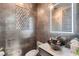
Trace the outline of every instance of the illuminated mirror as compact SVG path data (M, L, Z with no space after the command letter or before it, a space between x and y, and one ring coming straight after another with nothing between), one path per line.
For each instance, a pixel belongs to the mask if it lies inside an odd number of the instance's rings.
M73 33L73 4L69 3L59 3L61 4L57 4L52 8L54 9L50 10L50 18L51 16L50 21L50 31L53 33Z

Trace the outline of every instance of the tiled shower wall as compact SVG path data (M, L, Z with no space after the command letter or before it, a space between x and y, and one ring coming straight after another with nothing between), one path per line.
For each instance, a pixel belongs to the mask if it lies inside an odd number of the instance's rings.
M0 21L3 21L2 23L4 24L4 26L1 25L2 27L0 28L0 30L4 32L4 34L2 32L1 35L2 37L4 37L4 38L2 38L0 37L1 39L0 40L2 40L2 42L0 41L1 44L4 44L4 46L2 46L6 50L6 53L8 48L7 43L8 43L7 41L12 39L11 38L14 39L14 34L12 35L13 32L16 33L14 32L15 31L15 28L14 27L15 27L15 24L14 25L10 23L11 21L9 21L11 18L13 20L15 19L15 16L14 15L15 15L15 11L14 11L15 7L14 4L0 4L0 15L1 15L1 18ZM11 25L10 27L9 25ZM13 35L13 38L12 38ZM3 21L4 20L4 21ZM6 21L7 20L7 21ZM4 31L3 30L4 30Z
M19 28L17 28L18 21L19 23L20 21L21 20L17 21L18 20L16 16L16 4L10 3L12 4L5 3L7 4L3 3L5 4L0 4L0 48L2 46L4 49L6 54L4 55L10 55L8 56L13 55L23 55L30 50L35 48L35 36L34 31L30 32L26 33L25 31L25 33L21 33L22 31L20 26L20 30ZM33 5L31 4L24 4L23 8L24 6L26 10L27 9L28 11L27 7L28 8L32 11L30 11L30 15L28 15L34 17L33 21L35 21L35 16L36 12L33 12L33 8L31 8L29 7ZM33 26L35 25L34 23ZM32 29L34 30L34 28Z

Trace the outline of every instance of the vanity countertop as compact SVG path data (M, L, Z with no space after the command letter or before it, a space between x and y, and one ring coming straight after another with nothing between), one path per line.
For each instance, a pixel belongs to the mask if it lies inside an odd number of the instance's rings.
M49 44L48 43L44 43L40 45L39 44L39 48L43 49L43 50L52 55L57 56L76 56L76 55L72 53L70 49L65 47L60 47L63 49L61 51L57 51L53 50Z
M0 51L0 56L4 56L5 52L4 54L4 51Z

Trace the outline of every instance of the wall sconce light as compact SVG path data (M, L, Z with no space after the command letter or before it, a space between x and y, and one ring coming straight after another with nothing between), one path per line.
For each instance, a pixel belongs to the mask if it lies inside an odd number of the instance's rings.
M38 12L39 16L40 15L44 13L44 9L39 9Z

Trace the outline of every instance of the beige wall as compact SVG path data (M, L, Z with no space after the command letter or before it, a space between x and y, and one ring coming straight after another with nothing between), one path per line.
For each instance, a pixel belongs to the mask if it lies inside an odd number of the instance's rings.
M37 29L35 30L37 30L36 35L38 41L47 42L45 41L49 40L49 11L48 4L40 4L38 5L37 14L37 22L36 23L37 27L36 25Z

